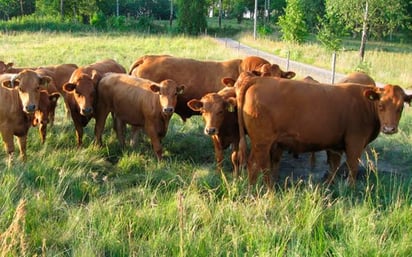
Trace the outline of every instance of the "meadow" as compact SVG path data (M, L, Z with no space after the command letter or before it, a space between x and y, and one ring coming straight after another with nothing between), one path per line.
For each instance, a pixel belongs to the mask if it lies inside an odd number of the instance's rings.
M367 170L364 178L359 180L355 188L350 188L343 179L338 179L330 188L312 179L282 179L273 192L268 192L261 181L249 189L246 175L234 180L230 174L231 166L229 160L224 163L225 174L216 174L212 142L203 133L203 122L200 117L194 117L184 122L174 114L164 144L164 160L157 162L147 139L134 148L121 149L107 123L104 139L105 147L99 148L93 145L94 120L85 129L84 148L76 149L73 121L65 119L62 103L57 110L55 126L49 128L47 142L42 146L36 128L30 129L28 143L28 160L24 164L17 158L9 169L2 160L7 158L3 150L0 154L0 256L409 256L412 251L412 200L410 168L412 164L412 112L410 107L405 107L398 134L390 136L380 135L371 146L371 155L366 156L371 168ZM138 57L145 54L168 54L205 60L222 60L241 57L238 52L217 44L212 38L122 33L80 32L75 33L33 32L3 33L0 38L0 60L14 62L16 66L34 66L63 63L88 64L104 58L113 58L127 68ZM400 75L393 73L399 64L410 58L410 50L397 54L389 50L372 52L382 60L390 60L395 65L376 72L380 65L371 62L375 74L386 74L377 81L397 81ZM273 49L273 42L263 39L258 42L261 48ZM412 80L408 77L400 85L411 84ZM347 57L346 63L352 63L351 58Z

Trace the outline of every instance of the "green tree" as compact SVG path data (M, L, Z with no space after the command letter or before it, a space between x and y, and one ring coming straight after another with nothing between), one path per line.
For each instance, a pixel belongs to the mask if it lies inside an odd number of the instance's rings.
M197 35L203 31L207 28L206 15L206 8L207 8L205 0L176 0L177 10L177 25L180 32L186 33L192 35Z
M282 33L282 39L285 41L300 43L304 41L304 39L307 35L307 27L305 23L305 18L303 9L302 0L287 0L286 3L287 3L284 16L279 17L278 24Z

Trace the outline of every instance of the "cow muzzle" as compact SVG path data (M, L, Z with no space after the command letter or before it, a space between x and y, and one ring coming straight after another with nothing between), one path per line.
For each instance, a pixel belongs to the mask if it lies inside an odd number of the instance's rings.
M174 108L172 107L164 107L163 109L163 113L168 114L166 115L170 115L173 114L174 110Z
M215 135L219 132L218 131L216 128L212 127L206 127L204 130L204 132L205 134L210 136Z
M85 116L89 116L93 114L93 108L91 107L88 107L81 109L81 114Z
M393 126L386 125L382 126L382 132L385 134L393 134L397 133L397 126Z
M27 105L24 107L24 111L27 113L32 113L36 111L36 105L32 104L31 105Z

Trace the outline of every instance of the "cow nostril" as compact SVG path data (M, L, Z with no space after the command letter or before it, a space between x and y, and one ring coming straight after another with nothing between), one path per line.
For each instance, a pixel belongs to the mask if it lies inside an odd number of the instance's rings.
M36 109L36 105L27 105L25 108L26 112L31 113L35 111Z
M210 128L205 128L205 134L208 135L215 135L217 131L215 128L209 127Z
M81 111L85 114L91 114L93 112L93 108L91 107L87 107L85 108Z
M172 107L165 107L164 109L163 107L163 112L166 113L168 113L169 114L174 112L174 108Z

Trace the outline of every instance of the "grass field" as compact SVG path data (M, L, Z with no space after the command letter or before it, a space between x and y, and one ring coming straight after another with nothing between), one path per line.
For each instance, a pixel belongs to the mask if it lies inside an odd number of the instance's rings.
M358 182L356 188L350 188L339 178L336 184L328 188L312 180L280 181L273 193L267 193L262 182L249 189L246 177L234 180L230 174L231 164L226 161L224 177L215 173L214 155L211 140L202 134L203 123L200 117L194 117L183 123L177 116L173 116L167 136L163 141L165 159L158 164L147 139L134 149L121 150L108 123L104 139L105 147L97 148L92 144L94 121L90 122L85 131L84 148L77 149L72 121L64 119L63 108L60 104L54 128L50 128L46 145L41 145L37 130L30 129L28 145L28 162L22 163L17 159L9 169L0 161L0 256L402 256L409 256L412 251L412 201L410 169L412 165L412 112L410 107L405 108L398 135L380 136L371 146L376 154L367 159L374 164L377 157L390 167L402 170L400 174L381 172L380 166L367 172L366 177ZM107 57L114 58L127 68L138 57L145 54L168 54L205 60L221 60L239 57L237 52L229 50L207 37L197 38L177 36L156 36L128 33L37 33L2 34L0 38L0 60L15 62L16 66L33 66L62 63L87 64ZM409 58L410 53L395 55L400 58ZM6 158L5 152L0 151L1 160ZM260 46L266 47L267 42L262 40Z

